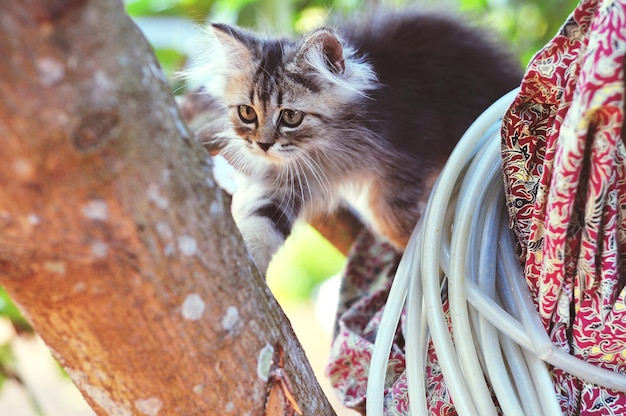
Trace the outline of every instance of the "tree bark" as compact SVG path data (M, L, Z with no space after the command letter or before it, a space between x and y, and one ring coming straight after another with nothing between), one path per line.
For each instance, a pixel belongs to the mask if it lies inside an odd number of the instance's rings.
M56 0L6 1L0 16L0 255L0 281L53 352L98 415L246 415L279 414L334 415L287 320L255 268L229 215L229 201L211 178L212 161L182 123L169 88L145 40L123 10L122 1ZM278 394L287 405L267 405L267 397Z

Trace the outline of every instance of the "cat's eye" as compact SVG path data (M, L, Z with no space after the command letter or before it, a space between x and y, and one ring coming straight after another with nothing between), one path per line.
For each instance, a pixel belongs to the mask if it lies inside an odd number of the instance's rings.
M302 123L305 113L297 110L286 109L282 111L281 118L280 122L287 127L294 128L298 126Z
M247 105L239 105L238 108L238 114L241 121L248 124L257 122L257 115L254 109L251 107Z

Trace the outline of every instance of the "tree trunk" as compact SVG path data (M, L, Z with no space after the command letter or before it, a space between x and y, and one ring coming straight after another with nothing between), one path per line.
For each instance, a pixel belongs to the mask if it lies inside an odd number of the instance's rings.
M18 304L98 415L275 415L280 414L333 415L288 321L251 262L229 213L229 200L212 181L212 161L182 123L168 86L143 36L124 13L122 1L26 0L4 2L0 21L0 281Z

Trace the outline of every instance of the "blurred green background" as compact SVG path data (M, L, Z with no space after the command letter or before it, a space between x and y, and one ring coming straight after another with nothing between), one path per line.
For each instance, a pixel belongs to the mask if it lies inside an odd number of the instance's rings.
M149 39L166 74L169 78L184 66L189 56L195 50L196 28L213 20L253 28L267 32L294 33L303 32L323 23L327 16L334 13L346 14L383 4L401 6L414 3L446 10L459 10L472 20L489 28L509 43L518 56L522 65L526 65L531 58L555 33L579 1L572 0L423 0L419 2L366 0L125 0L126 8ZM299 226L272 264L268 276L268 282L279 301L283 304L308 300L322 281L339 272L345 261L344 257L310 227ZM9 320L14 327L16 337L27 336L33 332L6 294L0 290L0 319ZM10 379L23 384L24 389L29 390L15 371L10 338L0 342L0 388L5 380ZM33 398L32 404L34 413L43 415ZM181 86L172 80L172 91L179 91Z
M396 0L192 0L126 0L127 12L141 24L151 21L159 26L161 33L153 36L147 32L149 38L154 41L156 53L167 74L173 74L186 60L186 40L178 38L176 30L181 27L177 20L190 21L198 25L214 20L261 30L284 33L307 31L322 23L329 14L347 14L383 4L401 7L410 4L462 12L470 19L483 24L509 41L524 65L555 33L578 2L577 0L424 0L418 1ZM169 25L171 29L163 31L165 25ZM182 29L181 33L184 37L187 33ZM161 38L169 39L163 42Z

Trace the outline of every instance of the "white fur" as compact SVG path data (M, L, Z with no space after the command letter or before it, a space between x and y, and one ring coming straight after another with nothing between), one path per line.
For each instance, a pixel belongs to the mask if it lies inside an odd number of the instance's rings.
M370 197L371 187L371 182L367 180L362 180L358 182L347 183L340 186L338 192L343 203L345 205L351 208L361 221L377 231L375 228L376 224L375 220L375 216L371 209Z
M235 40L228 41L227 37L223 34L220 35L218 30L210 26L202 30L202 53L191 57L191 63L186 70L181 72L180 76L188 82L188 86L192 89L204 87L208 93L216 97L220 97L223 95L232 62L241 59L241 54L245 52L242 46L238 47Z
M272 221L268 218L255 215L251 215L255 210L261 206L265 200L264 195L265 189L258 182L254 182L244 175L240 173L236 175L237 189L232 198L231 212L244 240L256 263L259 270L264 274L274 254L284 242L283 236L275 229Z
M222 155L216 155L213 159L213 168L212 172L216 182L217 182L218 186L224 190L229 194L234 194L237 190L237 185L235 177L236 173L234 169Z
M352 48L340 39L339 40L342 45L345 62L345 69L343 73L337 74L331 71L327 65L327 59L321 47L310 48L306 56L308 63L326 80L332 84L339 86L341 92L347 94L346 100L353 94L357 94L362 96L367 97L367 92L378 87L378 82L377 77L371 65L365 61L356 57L355 52Z

